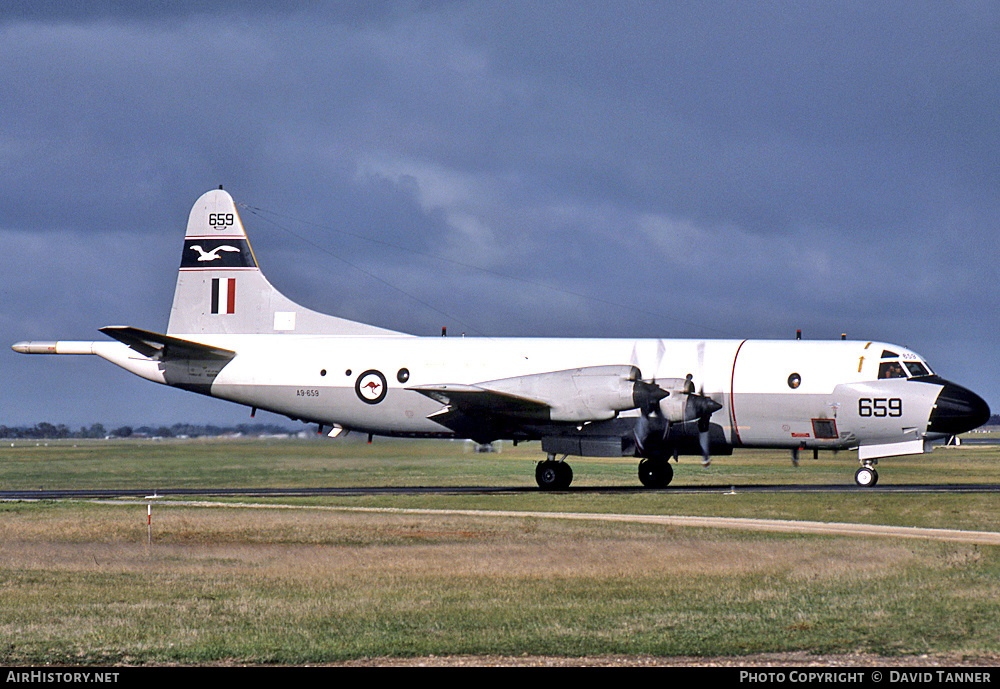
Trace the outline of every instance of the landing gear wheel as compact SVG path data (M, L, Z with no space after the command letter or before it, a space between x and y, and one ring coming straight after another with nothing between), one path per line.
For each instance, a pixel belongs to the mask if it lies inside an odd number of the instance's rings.
M537 485L544 490L566 490L569 486L572 480L572 470L570 466L564 462L550 460L542 461L537 464L535 473Z
M878 473L873 467L863 466L856 471L855 480L858 486L865 487L872 487L876 485L878 480Z
M667 486L671 482L673 475L673 469L668 460L664 458L645 458L640 461L638 469L638 473L640 481L645 487L652 488L662 488Z

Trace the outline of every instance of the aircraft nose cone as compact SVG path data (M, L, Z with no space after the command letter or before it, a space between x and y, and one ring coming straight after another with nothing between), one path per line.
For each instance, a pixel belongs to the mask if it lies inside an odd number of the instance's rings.
M941 390L929 419L928 432L949 435L956 435L977 428L990 419L990 410L988 404L979 396L967 389L947 381L943 381Z

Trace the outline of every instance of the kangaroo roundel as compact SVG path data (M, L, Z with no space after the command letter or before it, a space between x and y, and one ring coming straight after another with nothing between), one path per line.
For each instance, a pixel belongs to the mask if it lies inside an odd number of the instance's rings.
M369 404L377 404L383 400L386 395L387 389L386 377L379 371L372 369L364 372L358 376L355 385L355 389L358 396L361 400Z

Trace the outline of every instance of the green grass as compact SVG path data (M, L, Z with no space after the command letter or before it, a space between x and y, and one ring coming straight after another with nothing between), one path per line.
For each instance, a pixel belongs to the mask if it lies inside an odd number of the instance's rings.
M435 485L534 486L534 464L542 458L538 443L503 445L498 453L475 453L465 442L377 439L369 445L355 435L346 440L250 440L246 439L14 441L0 443L0 489L25 488L129 488L227 486L305 487L322 486L406 486ZM727 485L809 483L851 485L857 464L856 453L821 453L817 460L805 452L796 468L786 452L747 450L716 458L708 469L700 467L700 458L684 457L675 467L674 485ZM880 485L915 483L1000 483L1000 464L995 446L965 446L958 448L941 447L928 454L884 459L879 465ZM575 472L574 487L637 486L636 460L632 458L569 458Z
M987 655L1000 654L1000 548L905 539L776 534L523 517L415 513L405 508L677 514L756 517L999 530L1000 498L994 494L693 494L642 491L597 493L390 496L262 501L250 505L158 503L153 508L153 543L148 546L145 502L0 502L0 662L7 665L238 662L300 664L389 656L529 654L699 656L779 652ZM0 448L2 488L53 487L380 485L531 485L538 448L531 445L488 455L467 453L463 444L377 441L373 444L300 441L77 442ZM791 464L783 453L754 452L719 458L707 472L689 458L676 471L677 483L850 482L855 460L849 453ZM968 447L882 462L882 482L996 482L998 450ZM576 460L576 485L636 485L633 461ZM364 506L404 510L360 512L332 508Z

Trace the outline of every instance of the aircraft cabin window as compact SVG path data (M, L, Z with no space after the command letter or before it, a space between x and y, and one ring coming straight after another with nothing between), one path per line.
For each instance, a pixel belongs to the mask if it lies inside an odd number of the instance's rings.
M911 376L927 376L929 373L925 366L919 362L907 361L905 365Z
M792 389L798 388L801 383L801 376L797 373L792 373L788 378L787 382L788 386Z
M887 361L880 364L878 377L879 379L900 378L905 378L906 376L902 366L896 361Z

